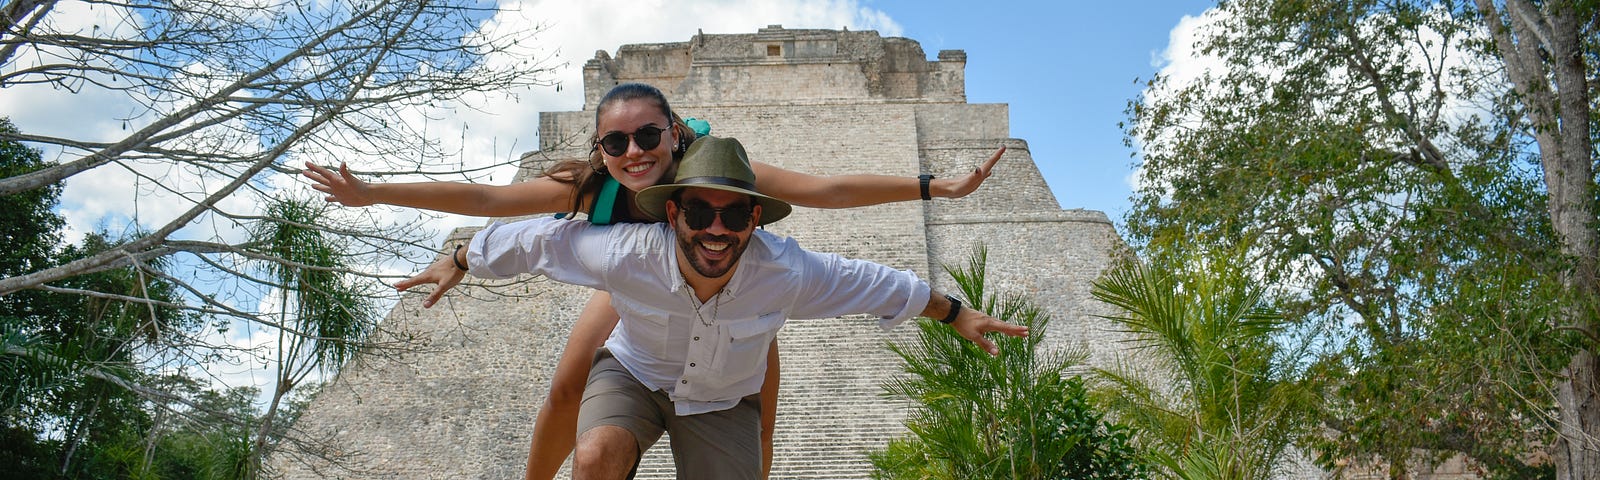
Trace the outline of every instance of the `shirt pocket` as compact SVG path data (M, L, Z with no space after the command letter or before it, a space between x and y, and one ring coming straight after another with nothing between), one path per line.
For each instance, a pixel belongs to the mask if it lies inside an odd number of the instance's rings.
M753 319L723 324L718 345L715 351L712 365L719 381L729 386L756 375L764 374L769 346L786 319L782 312L772 312Z

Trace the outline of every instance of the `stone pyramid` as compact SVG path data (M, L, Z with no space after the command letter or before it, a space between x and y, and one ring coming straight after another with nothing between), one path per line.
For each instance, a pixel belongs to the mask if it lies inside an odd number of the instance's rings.
M597 100L616 83L643 82L662 88L681 115L709 120L716 135L740 139L752 158L802 172L822 174L868 173L912 177L925 172L944 178L967 172L1003 144L1009 150L982 189L965 199L899 203L847 210L800 209L768 230L793 237L804 247L916 271L942 290L956 291L941 265L964 265L979 244L987 246L989 292L1027 294L1054 318L1046 347L1089 346L1092 363L1105 363L1123 346L1110 324L1096 317L1110 309L1090 298L1090 282L1126 247L1101 211L1062 210L1034 164L1025 140L1010 138L1007 104L967 104L964 86L965 52L945 49L930 62L916 41L867 31L801 30L770 26L752 34L698 34L686 42L621 46L614 58L602 50L584 66L585 110L541 114L539 150L525 155L520 181L554 161L584 157ZM388 314L386 328L421 338L427 346L407 354L359 357L321 392L296 427L336 443L348 457L336 465L285 450L270 461L284 478L521 478L534 419L574 318L590 296L587 290L541 279L461 289L430 310L419 308L420 296L408 295ZM913 340L916 328L908 325L886 334L870 318L790 321L780 335L782 378L772 478L868 478L872 469L864 454L907 432L902 424L909 404L883 397L881 383L900 371L900 362L883 345ZM671 456L664 441L645 455L638 478L674 478Z

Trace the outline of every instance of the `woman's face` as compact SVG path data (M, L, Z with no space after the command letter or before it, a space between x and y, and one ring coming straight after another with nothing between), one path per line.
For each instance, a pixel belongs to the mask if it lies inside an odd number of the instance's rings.
M597 130L602 144L599 150L606 168L624 187L635 192L668 180L663 178L672 167L672 147L678 143L671 126L670 120L656 103L647 99L633 99L613 102L604 107L598 116ZM639 137L647 137L659 128L659 139L650 149L642 148L649 145L648 138L641 142ZM610 149L606 147L608 143L615 147L625 144L625 148ZM620 155L612 155L614 150L623 150Z

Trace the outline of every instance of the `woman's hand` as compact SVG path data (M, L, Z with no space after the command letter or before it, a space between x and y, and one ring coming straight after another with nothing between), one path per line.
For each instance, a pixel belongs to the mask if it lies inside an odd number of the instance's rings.
M325 201L330 202L337 202L349 207L361 207L368 206L378 203L372 196L370 185L352 175L349 171L346 164L341 161L338 174L307 161L303 175L317 183L312 188L326 194Z
M943 179L936 179L930 182L930 195L948 198L961 198L971 193L980 187L983 182L992 174L992 169L1000 159L1007 148L1003 145L986 161L973 171L959 178Z
M438 286L424 299L422 304L423 308L430 308L449 290L461 282L466 272L456 266L455 252L450 252L431 264L421 272L414 276L396 283L395 286L397 290L404 291L416 286L426 284L434 284Z

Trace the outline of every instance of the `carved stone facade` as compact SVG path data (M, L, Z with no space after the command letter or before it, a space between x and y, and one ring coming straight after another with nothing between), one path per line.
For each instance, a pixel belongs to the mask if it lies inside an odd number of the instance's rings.
M1091 282L1125 246L1103 212L1062 209L1041 176L1024 140L1010 138L1007 104L966 104L963 51L943 51L931 62L913 39L885 38L872 31L799 30L770 26L753 34L697 35L688 42L621 46L614 59L603 50L585 65L585 111L542 113L540 150L526 154L522 178L556 160L585 157L597 99L619 82L645 82L661 87L681 115L709 120L715 135L740 139L753 159L808 173L954 176L966 173L1003 144L1010 149L984 187L966 199L907 202L847 210L796 209L793 215L767 229L797 239L802 246L911 270L945 291L956 290L940 265L963 265L979 244L987 247L990 292L1031 296L1055 319L1045 343L1050 349L1083 344L1093 352L1091 363L1107 361L1124 346L1109 324L1095 315L1110 313L1089 295ZM590 292L540 278L504 287L462 288L430 310L419 309L420 296L409 295L387 316L388 328L417 335L428 347L400 357L359 357L324 389L297 426L335 441L353 455L340 467L280 454L272 462L286 478L514 478L522 475L533 422L572 323ZM901 371L899 361L882 345L913 340L914 326L883 333L867 318L790 321L780 335L782 378L773 478L867 478L871 468L864 455L904 432L905 403L884 399L881 383ZM664 441L646 455L639 478L673 478L670 454Z

